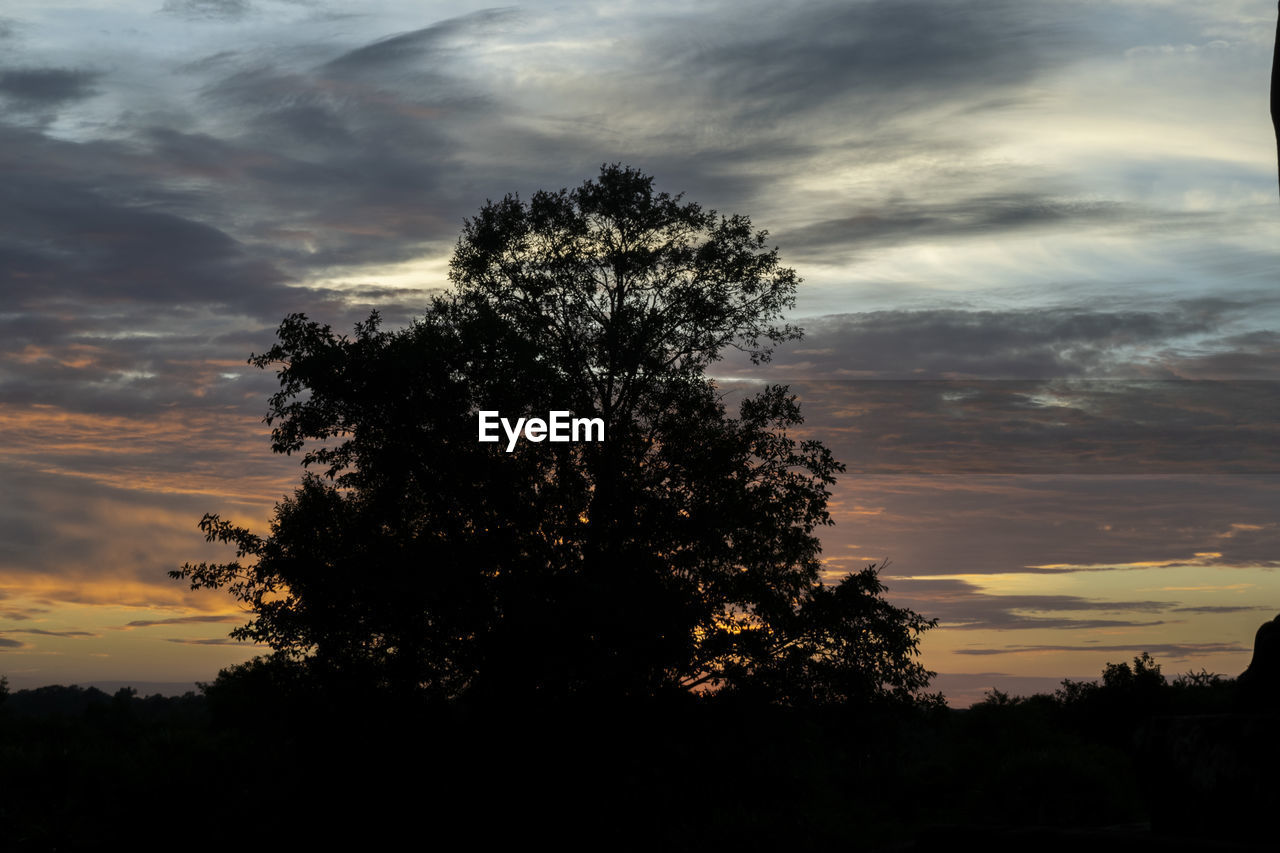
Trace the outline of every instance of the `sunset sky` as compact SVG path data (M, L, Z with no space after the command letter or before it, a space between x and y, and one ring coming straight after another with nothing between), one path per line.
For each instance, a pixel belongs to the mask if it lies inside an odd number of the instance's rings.
M377 307L389 328L405 325L440 287L462 222L490 199L580 184L608 161L633 165L708 208L749 215L804 279L793 316L808 334L761 368L729 358L716 371L725 382L788 381L802 397L808 433L823 439L850 468L837 488L823 550L832 575L886 559L891 598L941 622L924 640L924 661L953 702L967 705L991 686L1031 693L1149 650L1166 672L1243 670L1257 626L1280 610L1280 200L1267 98L1276 15L1274 0L909 0L533 3L495 9L464 2L325 3L321 0L5 0L0 16L0 670L15 687L102 681L186 685L264 650L225 637L245 617L225 593L192 593L165 573L187 561L231 559L196 528L205 511L260 529L299 477L298 459L272 456L262 418L275 376L245 364L291 311L346 329Z

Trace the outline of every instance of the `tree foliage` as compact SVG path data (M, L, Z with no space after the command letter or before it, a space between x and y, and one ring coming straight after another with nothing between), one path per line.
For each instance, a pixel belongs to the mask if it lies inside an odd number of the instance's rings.
M208 539L236 546L234 562L190 565L171 573L197 587L225 588L254 612L232 635L261 642L324 677L450 698L522 695L651 695L720 689L791 703L916 699L931 677L917 661L919 635L935 623L884 601L875 565L832 586L822 583L818 529L831 523L826 501L841 466L820 442L796 435L802 420L796 397L781 385L744 398L734 414L706 370L731 347L766 361L774 344L799 337L799 330L780 322L800 280L744 216L726 217L652 188L652 178L630 168L607 166L579 188L487 203L463 228L449 270L453 287L407 329L386 332L375 312L348 337L297 313L284 320L274 346L250 362L277 369L281 389L268 401L274 451L300 454L308 471L293 496L280 503L266 537L209 514L200 523ZM477 442L477 411L484 409L512 418L563 410L604 422L602 443Z
M1134 657L1132 667L1126 662L1116 663L1108 662L1102 674L1102 681L1104 688L1115 690L1148 691L1158 690L1166 685L1166 680L1161 673L1160 665L1155 662L1148 652L1144 651L1139 655Z

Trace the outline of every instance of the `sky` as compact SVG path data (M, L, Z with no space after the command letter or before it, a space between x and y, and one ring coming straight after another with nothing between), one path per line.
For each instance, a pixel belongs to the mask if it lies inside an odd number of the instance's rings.
M1280 399L1280 204L1267 92L1277 11L1271 0L846 0L842 2L536 2L498 8L463 2L329 3L305 0L6 1L0 12L0 669L14 687L100 682L187 686L264 650L226 638L247 617L224 592L192 592L166 574L187 561L231 559L196 527L207 511L260 530L300 476L297 459L271 455L263 415L276 378L246 364L292 311L346 330L376 307L389 329L407 324L441 288L462 222L489 199L577 185L617 161L654 175L656 186L725 213L745 213L803 278L791 318L807 332L761 367L728 358L716 368L722 382L787 381L801 398L807 429L849 466L834 493L823 553L831 577L878 562L891 600L940 621L922 640L923 661L954 705L980 699L987 688L1033 693L1149 651L1167 675L1203 669L1235 676L1248 664L1255 628L1280 610Z

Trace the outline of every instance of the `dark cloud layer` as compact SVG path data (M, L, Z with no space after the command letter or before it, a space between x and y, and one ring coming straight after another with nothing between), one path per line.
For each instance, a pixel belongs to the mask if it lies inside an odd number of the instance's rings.
M984 593L973 583L955 579L897 579L893 585L895 601L939 619L947 630L1019 630L1048 628L1074 630L1111 629L1121 627L1146 627L1164 624L1164 620L1142 620L1095 617L1096 613L1159 613L1171 608L1169 603L1149 600L1129 601L1104 601L1069 595L993 595ZM1035 615L1047 612L1061 614L1053 616Z
M1244 605L1239 606L1217 605L1208 605L1204 606L1184 607L1173 608L1175 613L1215 614L1226 614L1259 611L1270 611L1275 608L1264 605L1256 605L1252 606Z
M244 615L222 615L215 614L211 615L185 616L153 620L134 620L122 627L127 628L151 627L160 625L219 623L243 621Z
M897 473L933 475L960 474L1121 475L1144 474L1280 474L1280 398L1275 381L1216 382L1088 380L1034 381L902 381L853 380L789 382L802 404L808 433L820 437L851 470L860 475ZM725 384L739 394L756 389L754 384Z
M744 114L774 121L833 102L847 102L852 93L880 108L872 115L922 108L921 100L936 103L955 97L957 91L979 89L986 94L1002 86L1021 83L1041 69L1061 59L1071 36L1065 31L1066 15L1051 24L1043 15L1011 0L981 0L960 5L912 0L877 0L859 3L816 3L793 7L759 8L713 33L710 28L723 23L709 18L685 22L686 32L671 33L659 56L675 62L685 79L709 81L720 103L736 105Z
M1280 473L1280 368L1273 332L1235 332L1260 305L1216 297L1172 302L1161 310L1091 310L1083 308L1038 308L1000 311L947 309L883 311L812 318L802 341L778 349L769 365L753 367L737 356L716 367L726 387L744 393L754 385L734 383L734 376L787 383L802 401L809 431L822 437L851 469L860 473L1182 474L1195 473Z
M91 632L74 630L70 631L52 631L40 629L10 629L3 632L7 634L12 634L17 633L62 638L90 638L100 636Z
M1235 601L1203 601L1194 590L1178 596L1185 605L1275 603L1275 592L1252 587L1259 577L1233 577L1235 567L1278 568L1280 549L1280 477L1273 475L996 475L926 474L869 475L850 472L838 481L833 515L837 524L823 533L824 555L834 570L861 569L870 559L891 558L887 574L891 597L898 594L896 575L996 575L1009 573L1053 575L1068 572L1107 572L1189 566L1206 579L1199 583L1212 587L1246 582ZM1250 637L1256 625L1254 617L1241 617ZM1127 600L1142 600L1151 596L1123 596Z
M1123 652L1128 653L1145 651L1157 656L1166 656L1176 660L1220 654L1226 652L1248 652L1249 648L1236 643L1195 643L1191 644L1165 643L1138 643L1126 645L1103 645L1099 644L1063 645L1048 644L1038 645L1020 645L1001 648L979 648L959 649L954 653L979 656L1054 651Z
M882 311L819 317L806 321L803 341L778 350L767 373L785 379L842 378L897 379L1042 379L1069 378L1172 379L1185 377L1175 366L1201 363L1191 378L1280 378L1280 370L1258 377L1256 368L1243 376L1226 372L1214 374L1202 363L1207 359L1260 355L1276 348L1274 336L1270 332L1234 333L1233 329L1259 308L1258 301L1244 302L1218 298L1175 301L1160 310L1097 310L1080 306L993 310L934 309ZM730 362L729 371L751 369L737 362ZM1174 355L1180 345L1187 355Z
M805 261L834 264L848 262L870 248L882 248L936 238L974 238L1009 234L1032 229L1069 227L1075 229L1112 226L1133 222L1136 212L1114 202L1086 202L1066 200L1023 192L965 198L943 203L907 202L901 199L880 199L874 204L839 217L815 222L778 234L779 243L787 247L789 255Z
M40 107L88 98L97 93L94 86L101 74L93 71L76 69L50 68L0 69L0 97L8 98L12 105L22 108Z
M354 281L342 292L308 286L339 268L398 263L447 251L461 222L487 195L577 183L604 158L642 155L667 186L734 199L766 198L781 169L793 171L843 133L823 118L848 108L858 116L850 156L884 159L927 148L955 150L944 128L905 130L887 117L1015 99L1028 81L1099 51L1097 30L1088 17L997 0L964 5L879 0L740 12L710 7L677 17L642 16L615 37L619 56L651 58L622 76L552 63L553 122L530 121L529 108L471 57L530 38L550 38L564 25L595 27L590 17L568 22L537 10L488 9L353 43L332 35L299 51L220 50L182 67L193 88L170 105L127 113L101 139L12 128L3 131L0 261L7 304L23 311L0 322L22 328L20 352L53 352L0 376L0 399L89 408L203 404L181 394L182 384L153 353L168 348L170 363L243 359L248 353L201 333L216 318L261 326L258 349L279 317L301 309L343 327L377 304L391 324L408 320L439 280L407 290ZM1213 328L1215 315L1188 304L1169 312L942 312L841 315L814 332L811 348L834 347L816 366L902 376L1051 377L1092 374L1112 363L1115 349L1135 341L1152 347ZM1135 213L1117 202L1075 200L1049 192L1003 187L979 195L946 190L836 203L775 227L795 256L822 263L866 247L903 244L929 237L997 235L1022 229L1115 224ZM61 103L112 87L111 78L73 68L6 70L0 84L14 97ZM627 88L630 118L649 129L621 151L601 126L569 109L579 88L612 103L615 87ZM1186 376L1251 360L1253 376L1275 362L1274 340L1256 332L1215 353L1216 365L1173 351L1165 361ZM237 0L168 0L168 15L243 18L251 6ZM164 325L197 332L165 343L104 339L103 331L147 327L159 315ZM1193 18L1132 12L1147 32L1191 37L1198 25ZM92 367L67 368L70 342L99 348ZM700 114L723 126L713 139L685 119ZM784 137L770 130L783 115L802 123ZM235 380L218 399L259 390ZM689 99L661 103L664 91ZM197 306L205 317L176 316Z
M223 599L198 599L166 575L187 561L228 559L228 553L216 544L206 544L197 524L205 512L220 512L232 520L258 527L271 500L281 498L296 478L296 461L280 457L279 465L266 448L245 448L208 469L202 464L167 472L148 465L145 458L128 466L113 459L109 448L98 452L97 466L57 473L11 464L0 464L5 489L0 496L0 583L17 593L28 587L37 602L113 603L126 606L179 605L200 600L202 610L226 611ZM276 469L262 484L266 494L246 499L241 479L254 476L254 467L267 471Z
M236 307L281 283L283 277L268 263L248 255L237 241L219 229L180 216L115 202L97 193L55 178L15 175L5 182L0 200L0 225L5 233L2 263L11 307L27 308L68 299L90 299L103 302L169 302L187 305L203 303Z
M254 647L262 647L263 644L244 642L228 638L169 638L167 642L189 645L207 646L208 645L224 645Z

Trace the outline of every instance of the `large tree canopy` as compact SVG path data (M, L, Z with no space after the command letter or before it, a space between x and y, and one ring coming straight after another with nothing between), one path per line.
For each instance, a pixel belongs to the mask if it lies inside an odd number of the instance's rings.
M828 491L842 467L821 443L794 435L802 420L795 397L778 385L742 399L734 415L706 369L732 346L765 361L773 344L800 334L780 322L799 281L745 216L726 217L653 189L652 178L630 168L608 166L577 189L490 202L464 226L449 271L454 288L406 330L385 332L376 313L349 338L297 314L281 323L277 344L251 362L277 368L281 387L268 404L274 451L301 454L310 471L263 538L210 514L201 523L208 537L238 546L236 562L185 566L172 574L198 587L224 587L252 608L253 618L233 635L261 641L318 676L441 697L644 695L721 689L783 702L914 700L930 679L916 659L919 635L934 623L885 602L874 566L828 586L821 579L817 528L829 524ZM601 442L478 442L477 412L494 409L510 420L562 410L605 424Z

